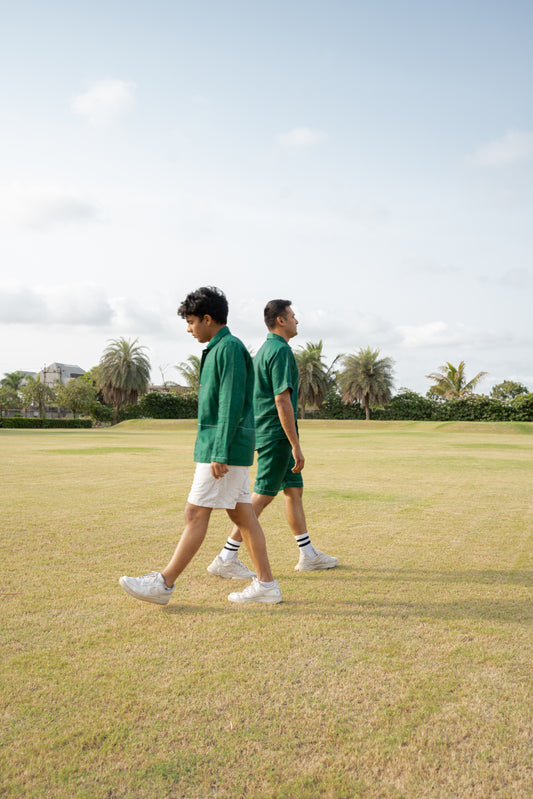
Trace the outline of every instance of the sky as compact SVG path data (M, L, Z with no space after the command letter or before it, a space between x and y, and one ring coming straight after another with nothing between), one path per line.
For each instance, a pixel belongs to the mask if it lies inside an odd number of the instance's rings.
M255 352L264 338L263 307L270 298L291 299L300 324L293 348L322 340L325 362L368 346L393 359L395 386L425 393L432 383L426 376L447 362L465 361L468 380L481 370L489 373L477 389L484 392L505 379L517 380L533 391L533 47L533 4L528 0L419 0L269 0L104 0L17 0L0 0L0 375L17 370L36 371L56 361L91 369L113 338L137 339L151 360L153 382L181 381L176 366L202 350L175 311L187 293L205 284L223 288L230 303L229 327Z

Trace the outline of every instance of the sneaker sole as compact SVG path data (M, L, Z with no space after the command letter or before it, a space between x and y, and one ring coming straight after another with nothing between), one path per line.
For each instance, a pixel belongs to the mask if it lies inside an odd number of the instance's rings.
M236 604L252 604L256 603L271 604L277 604L282 602L281 596L276 598L267 598L241 599L232 599L231 596L228 596L228 600Z
M338 564L338 562L330 565L320 564L315 566L311 566L306 568L303 568L298 565L294 567L296 571L304 571L325 570L335 568Z
M163 598L149 597L145 595L141 595L134 591L125 581L123 582L122 576L119 580L120 586L130 595L135 598L141 601L149 602L154 604L165 605L169 602L170 596L167 598Z
M239 576L235 575L230 575L222 574L215 570L211 570L211 568L207 567L206 571L213 575L226 579L247 579L249 580L256 576L254 572L249 572L248 574Z

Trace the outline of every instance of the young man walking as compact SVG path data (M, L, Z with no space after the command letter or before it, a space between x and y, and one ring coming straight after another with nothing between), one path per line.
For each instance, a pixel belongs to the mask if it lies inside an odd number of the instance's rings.
M271 573L263 531L253 510L249 485L249 466L253 463L254 441L253 396L253 365L249 354L240 340L231 334L227 325L228 305L225 295L215 287L203 287L188 295L178 309L178 314L187 321L187 330L201 343L208 344L202 354L200 376L198 430L194 453L196 470L185 510L185 527L172 558L162 572L153 572L136 578L124 576L118 581L125 591L137 599L163 605L167 604L174 590L176 580L197 552L205 538L211 513L214 508L223 508L241 532L257 574L249 573L254 579L244 591L232 593L227 598L233 602L279 603L282 599L279 586Z
M295 567L297 571L323 570L335 567L339 560L313 548L308 531L303 505L303 482L301 474L305 461L299 440L297 422L298 366L289 342L297 333L298 322L289 300L272 300L265 307L264 318L268 331L267 338L254 359L255 384L254 389L254 408L256 431L257 475L251 502L258 518L281 489L284 493L286 517L299 549L299 560ZM207 569L213 575L235 579L247 577L250 573L236 556L243 538L237 522L224 547Z

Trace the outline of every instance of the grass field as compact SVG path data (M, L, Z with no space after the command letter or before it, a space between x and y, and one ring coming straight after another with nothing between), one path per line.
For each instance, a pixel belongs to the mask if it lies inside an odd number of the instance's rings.
M110 429L87 431L0 431L2 520L0 592L2 659L1 797L150 797L288 799L375 797L507 797L517 799L533 796L533 501L533 423L302 422L308 524L315 545L341 560L332 572L296 573L297 554L279 498L262 515L274 575L280 581L284 602L277 606L233 606L226 595L246 583L211 577L205 569L229 534L225 514L217 510L201 552L179 580L171 603L163 608L135 601L120 589L117 577L163 568L176 543L193 469L194 422L129 422Z

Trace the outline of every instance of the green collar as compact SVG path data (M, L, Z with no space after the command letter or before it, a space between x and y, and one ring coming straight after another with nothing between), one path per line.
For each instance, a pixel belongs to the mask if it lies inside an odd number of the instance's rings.
M275 340L279 340L281 341L288 346L289 346L287 341L281 336L277 334L270 332L267 335L267 341L268 339Z
M223 326L217 333L208 343L206 349L210 349L214 347L221 339L227 335L231 335L228 326Z

